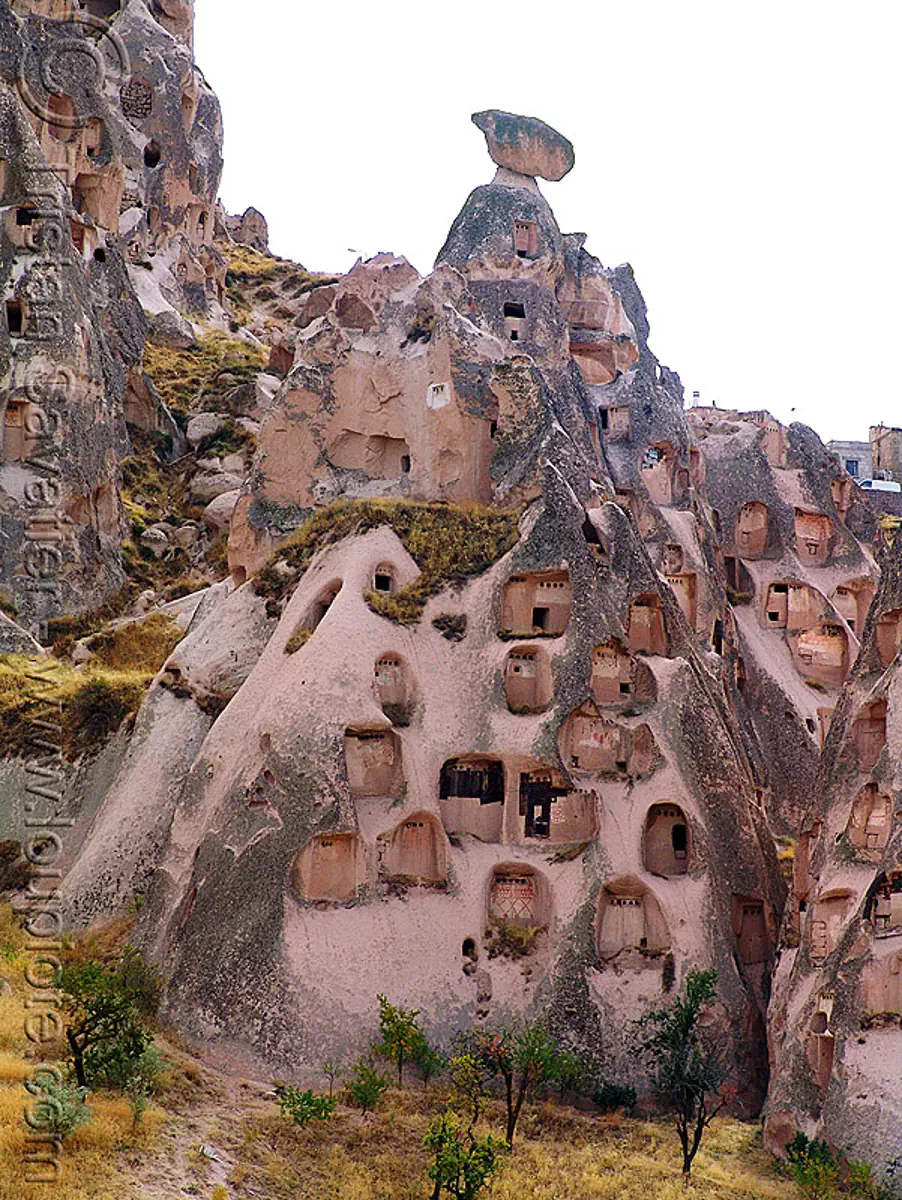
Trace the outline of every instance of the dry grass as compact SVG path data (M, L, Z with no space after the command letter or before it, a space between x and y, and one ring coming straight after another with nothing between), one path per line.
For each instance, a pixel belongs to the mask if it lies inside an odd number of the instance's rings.
M31 744L37 720L50 721L58 726L57 740L64 754L71 758L98 748L121 724L124 719L137 711L153 677L152 672L136 670L111 670L94 666L79 671L69 663L9 655L0 657L0 753L8 755L47 753Z
M185 634L171 617L162 613L154 613L143 620L132 622L98 634L90 639L88 646L94 653L96 663L110 670L146 672L156 674Z
M249 1099L237 1104L215 1078L174 1044L163 1046L171 1062L164 1081L164 1101L171 1112L152 1105L136 1131L127 1100L107 1093L89 1097L94 1119L64 1144L62 1179L51 1189L24 1183L24 1132L19 1123L27 1096L20 1083L25 1072L23 941L9 910L0 908L0 970L13 986L14 996L0 998L0 1200L128 1200L171 1200L186 1193L213 1200L210 1161L199 1152L197 1114L212 1111L215 1125L202 1134L234 1160L225 1197L234 1200L256 1195L272 1200L423 1200L430 1194L423 1138L431 1117L442 1109L448 1097L441 1085L388 1092L377 1111L364 1119L358 1111L341 1107L333 1119L300 1130L271 1104ZM682 1182L676 1136L670 1122L633 1119L616 1112L598 1117L547 1101L525 1108L513 1151L486 1196L488 1200L680 1200L688 1195L701 1200L795 1200L797 1193L762 1148L758 1125L718 1119L707 1134L688 1188ZM103 957L115 954L129 934L130 919L124 918L78 944L78 952ZM487 1103L483 1129L501 1135L503 1108L497 1100ZM165 1166L173 1139L181 1139L184 1150L181 1166L174 1173ZM137 1181L161 1177L166 1177L163 1189L140 1186Z
M265 368L268 356L265 350L249 342L215 331L202 336L190 349L180 350L148 344L145 351L145 367L162 398L173 411L187 415L199 406L204 397L220 390L219 379L224 373L233 376L239 381L249 380Z
M429 598L451 584L460 584L487 569L517 542L519 511L491 508L487 506L426 503L389 500L355 501L341 500L314 512L284 543L255 579L255 593L277 601L291 593L318 549L386 524L393 529L421 571L416 581L392 595L367 590L366 601L379 614L403 624L417 623Z
M21 1123L29 1095L21 1084L28 1069L27 1054L34 1050L23 1033L26 999L24 940L10 908L0 908L0 974L12 985L13 995L0 997L0 1192L0 1200L43 1200L52 1195L55 1200L120 1200L129 1194L127 1180L116 1165L121 1152L148 1151L167 1118L163 1109L151 1104L136 1131L131 1109L125 1097L103 1094L89 1096L92 1120L64 1143L61 1157L62 1173L55 1183L27 1184L25 1129ZM64 1049L63 1043L44 1047L43 1060L54 1062Z
M670 1123L635 1120L616 1114L592 1116L546 1102L524 1111L515 1148L487 1195L494 1200L649 1200L676 1200L689 1194L704 1200L748 1197L763 1200L788 1200L796 1195L794 1188L778 1176L773 1160L761 1149L759 1127L727 1119L715 1122L698 1157L689 1189L683 1184L675 1135ZM441 1090L389 1093L378 1112L365 1119L344 1109L330 1122L300 1131L275 1113L246 1122L243 1140L231 1148L240 1165L232 1182L276 1200L420 1200L428 1194L427 1157L421 1143L430 1118L445 1102ZM491 1104L486 1131L501 1132L501 1105Z

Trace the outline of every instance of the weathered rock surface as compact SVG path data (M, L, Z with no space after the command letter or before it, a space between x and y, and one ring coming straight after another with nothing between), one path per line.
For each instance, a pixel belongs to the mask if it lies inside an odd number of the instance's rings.
M235 489L221 493L208 503L203 512L203 521L210 528L217 532L221 532L228 529L236 505L240 495L240 489Z
M221 413L204 412L196 415L189 421L186 430L186 436L190 446L196 446L206 438L210 437L224 428L226 423L225 417Z
M191 484L191 496L196 501L206 503L224 494L240 488L242 481L239 476L223 471L216 471L208 473L201 473L195 476Z
M573 147L569 140L541 120L496 110L486 110L472 115L472 122L485 134L488 151L493 161L501 167L516 173L529 176L538 176L550 181L559 181L573 168L575 160Z
M177 349L186 349L196 344L196 337L190 322L175 311L162 311L154 315L150 320L148 334L148 340L154 344Z

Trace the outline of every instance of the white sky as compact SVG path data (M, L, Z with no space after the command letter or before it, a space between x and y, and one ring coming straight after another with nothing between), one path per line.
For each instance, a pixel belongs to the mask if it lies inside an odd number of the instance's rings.
M902 407L892 348L900 330L899 137L902 6L889 0L756 0L604 0L576 5L526 0L435 0L320 3L315 0L196 0L196 58L223 105L226 133L223 202L234 213L252 204L267 215L273 251L313 269L345 271L357 256L392 250L427 272L468 192L495 172L469 114L490 106L540 117L574 141L577 166L561 183L539 182L564 232L587 231L587 248L609 266L630 261L650 312L652 350L707 402L742 408L767 407L783 421L802 420L826 438L866 439L869 422L902 425Z

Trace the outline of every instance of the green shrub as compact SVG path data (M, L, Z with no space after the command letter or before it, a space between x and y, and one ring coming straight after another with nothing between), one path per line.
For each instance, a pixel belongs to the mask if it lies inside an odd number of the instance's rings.
M151 1039L148 1029L148 1021L158 1002L159 982L155 972L132 947L127 947L111 966L92 959L63 965L58 982L67 1023L66 1035L72 1056L74 1070L78 1084L87 1087L89 1071L111 1071L120 1079L129 1074L133 1078L151 1070L152 1060L145 1057Z
M167 1064L167 1060L153 1043L149 1042L147 1033L136 1028L117 1040L97 1046L85 1053L85 1078L90 1089L106 1088L130 1093L140 1089L147 1097L156 1093L160 1076Z
M40 1098L34 1108L32 1120L41 1131L61 1140L66 1139L91 1120L91 1113L85 1101L89 1090L82 1086L76 1086L65 1081L48 1080L40 1089Z
M632 1110L636 1104L637 1094L633 1086L620 1084L603 1080L596 1089L593 1097L594 1101L604 1113L621 1109L628 1111Z
M502 1141L491 1136L479 1139L471 1128L464 1130L457 1114L450 1110L433 1118L424 1140L424 1145L432 1154L432 1163L429 1169L429 1178L434 1183L433 1200L438 1200L443 1193L460 1200L476 1200L483 1192L493 1174L498 1170L507 1147Z
M337 1101L331 1097L315 1095L311 1090L303 1090L293 1087L282 1087L280 1095L280 1107L283 1116L290 1116L298 1126L303 1128L312 1121L328 1120L334 1113Z
M585 1061L569 1050L560 1048L555 1055L551 1079L558 1089L560 1102L563 1103L566 1093L581 1094L588 1076L588 1070Z
M399 1088L403 1086L403 1066L405 1061L413 1057L415 1050L422 1051L427 1041L418 1022L419 1010L392 1005L383 994L378 994L377 999L379 1006L379 1022L381 1041L372 1047L375 1053L390 1060L397 1068L398 1084Z
M468 1049L490 1075L496 1076L502 1081L506 1110L506 1141L508 1148L512 1148L515 1130L524 1103L538 1088L554 1079L555 1062L560 1052L544 1024L539 1022L520 1028L503 1027L493 1031L477 1031L471 1037Z
M447 1068L447 1060L444 1054L430 1043L421 1031L414 1039L410 1052L410 1059L418 1069L425 1085L428 1086L431 1079L440 1075Z
M839 1163L826 1141L810 1138L798 1131L792 1141L785 1146L789 1165L789 1173L803 1195L810 1200L828 1200L835 1195L839 1179Z
M347 1089L351 1099L365 1114L374 1108L385 1091L390 1087L390 1079L377 1071L371 1061L360 1059L351 1067L351 1078Z

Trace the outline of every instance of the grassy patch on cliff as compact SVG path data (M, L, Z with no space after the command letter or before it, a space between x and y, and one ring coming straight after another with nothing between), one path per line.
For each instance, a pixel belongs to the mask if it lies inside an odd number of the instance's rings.
M228 264L226 285L234 322L239 326L249 322L251 314L252 293L256 291L256 301L277 299L277 294L268 284L280 284L287 293L295 298L316 287L337 282L337 276L309 272L297 264L262 253L241 245L227 245L221 247Z
M460 584L487 569L517 543L520 510L500 510L486 506L425 503L391 500L355 501L342 500L314 512L288 539L256 577L255 593L273 601L281 601L294 589L315 554L324 547L383 525L392 528L421 571L417 580L392 595L368 590L365 597L372 610L403 625L417 623L429 598L450 584Z
M0 755L46 756L50 751L35 744L36 739L57 745L69 759L98 748L119 728L124 719L138 710L154 674L146 669L115 670L93 665L81 670L65 662L9 655L0 657Z
M217 331L201 336L193 347L182 350L148 344L145 351L145 367L161 397L174 412L186 416L197 409L206 395L252 380L266 365L269 356L264 348ZM233 379L221 379L230 375Z

